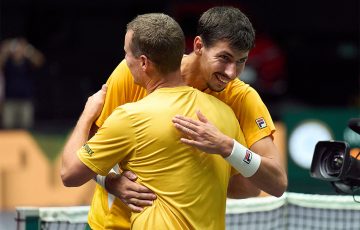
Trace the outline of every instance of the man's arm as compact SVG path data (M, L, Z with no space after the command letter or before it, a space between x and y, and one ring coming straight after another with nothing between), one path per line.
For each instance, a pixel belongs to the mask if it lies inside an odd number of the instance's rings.
M238 199L242 199L259 196L260 192L262 191L251 182L240 174L236 174L236 175L231 176L228 187L227 196L229 198Z
M153 202L156 198L156 196L151 190L144 186L136 182L137 176L130 171L125 171L120 174L112 172L105 176L97 175L93 177L94 181L102 187L106 189L109 193L117 197L134 212L141 212L145 206L151 206ZM98 128L94 123L91 128L88 136L90 138L97 132ZM96 180L101 177L100 181ZM103 181L104 183L99 182Z
M101 90L96 93L90 97L88 99L84 109L73 131L65 145L62 156L62 160L61 177L63 182L65 186L79 186L85 183L96 175L93 171L80 161L76 154L77 150L88 141L88 135L92 124L99 115L101 111L106 93L107 88L106 85L103 85Z
M108 79L106 83L108 87L106 95L104 99L104 105L100 115L94 123L89 134L89 138L93 136L116 107L123 104L134 101L143 97L146 95L146 91L144 90L139 86L134 84L132 76L124 59L116 68ZM117 197L133 211L141 211L143 207L152 205L152 201L156 199L156 195L151 190L140 184L135 182L137 176L129 171L127 171L120 174L110 172L108 176L103 176L97 175L94 179L100 186L106 189L111 194ZM101 179L97 182L96 178Z
M187 135L188 138L181 138L181 141L186 144L196 147L208 153L217 153L221 155L225 158L229 156L232 152L235 144L233 139L221 133L217 128L207 121L206 117L199 112L198 113L199 121L181 116L176 116L173 120L175 127L180 131ZM261 157L261 162L255 173L247 179L260 189L274 196L280 197L285 191L287 187L287 177L285 171L280 162L278 150L274 144L271 137L268 136L256 142L250 147L251 151Z
M39 50L34 47L29 43L25 40L24 55L33 65L34 66L38 68L42 66L43 65L45 61L45 57L44 56Z
M106 189L109 193L117 197L134 212L141 212L145 206L151 206L153 202L156 198L156 196L151 190L144 186L136 182L137 176L133 172L129 171L125 171L120 174L112 172L105 176L97 175L93 177L94 181L102 187ZM98 127L93 123L88 135L90 139L97 131ZM96 179L101 177L100 181ZM99 182L103 181L104 183Z
M261 165L257 173L253 174L255 175L248 179L262 190L274 196L280 197L286 190L288 182L287 179L287 175L284 168L280 162L280 154L271 137L269 136L254 143L250 148L251 151L260 155L261 155Z

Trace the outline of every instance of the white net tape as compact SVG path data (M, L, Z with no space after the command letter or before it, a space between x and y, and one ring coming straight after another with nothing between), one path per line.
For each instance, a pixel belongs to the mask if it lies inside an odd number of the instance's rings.
M226 225L228 230L233 229L260 230L283 230L302 230L306 229L327 230L360 230L360 203L355 202L353 196L323 195L316 195L292 193L285 193L282 197L278 198L272 197L264 197L244 199L242 200L228 199L226 211ZM63 223L69 226L83 223L87 223L88 206L80 206L76 207L17 207L18 221L25 222L27 217L39 217L40 229L60 229L59 224ZM56 227L51 227L51 223L56 223ZM84 229L85 225L80 228ZM25 226L25 224L21 225L17 226ZM22 227L18 229L26 229ZM65 229L72 229L68 227Z

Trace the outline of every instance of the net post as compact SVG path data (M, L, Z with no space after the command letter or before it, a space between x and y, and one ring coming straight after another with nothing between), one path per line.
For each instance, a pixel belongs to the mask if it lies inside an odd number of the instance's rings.
M40 230L40 220L38 216L37 217L35 216L28 216L27 218L26 216L25 225L25 230Z
M40 223L39 208L35 207L17 207L16 210L16 216L17 230L40 230Z

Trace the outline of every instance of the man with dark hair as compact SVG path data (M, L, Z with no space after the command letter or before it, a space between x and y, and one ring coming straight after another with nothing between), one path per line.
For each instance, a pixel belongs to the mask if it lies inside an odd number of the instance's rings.
M244 51L248 51L253 48L255 39L255 32L250 21L239 9L231 7L213 7L202 14L198 22L197 33L202 39L205 47L211 47L217 42L222 40L226 40L229 44L232 49ZM229 22L232 25L228 25Z
M145 88L149 95L141 100L117 107L91 139L86 141L91 125L100 113L101 107L97 99L105 96L104 88L88 101L72 134L66 144L63 153L62 180L66 186L80 186L98 174L106 175L115 164L121 164L121 168L130 170L137 174L140 183L154 191L158 196L153 205L148 207L142 213L132 212L131 219L131 229L225 229L225 214L227 187L231 176L237 173L230 165L239 163L223 159L231 152L221 154L208 154L179 142L181 136L174 127L171 121L175 114L195 117L198 109L202 110L215 126L225 135L245 145L245 141L237 120L231 108L216 98L186 85L181 76L180 67L185 41L181 28L171 17L163 14L146 14L138 16L128 24L125 39L125 59L135 83ZM257 161L242 171L254 168L254 174L260 165L260 157Z

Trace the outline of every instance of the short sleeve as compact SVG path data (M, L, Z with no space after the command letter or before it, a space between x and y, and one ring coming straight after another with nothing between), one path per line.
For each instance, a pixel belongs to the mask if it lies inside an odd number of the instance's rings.
M136 146L135 136L130 118L126 112L122 107L118 107L109 117L98 131L77 153L80 160L88 167L98 174L103 175L107 175L111 168L125 158L134 153Z
M214 96L221 100L230 106L234 112L240 125L241 130L244 134L247 146L251 147L254 143L263 138L267 136L272 136L275 131L275 127L269 112L266 106L263 102L261 98L254 88L248 85L238 79L233 80L235 81L230 82L224 91L220 92L209 92Z

